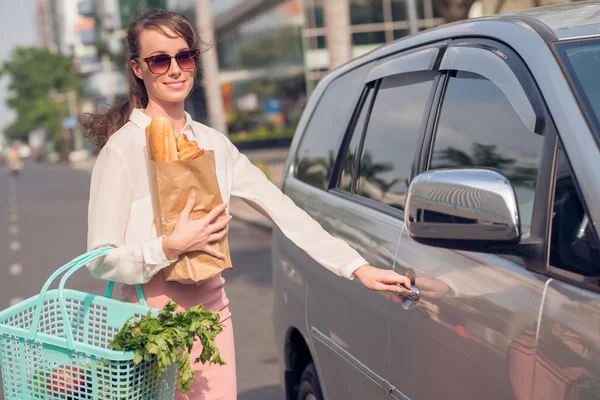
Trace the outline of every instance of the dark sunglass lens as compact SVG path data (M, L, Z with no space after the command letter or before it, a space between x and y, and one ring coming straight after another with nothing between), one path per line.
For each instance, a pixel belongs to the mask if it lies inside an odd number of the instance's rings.
M187 51L176 54L176 59L181 69L192 69L194 68L196 63L195 56L195 52L191 51Z
M161 55L152 58L149 60L148 65L150 69L153 73L162 73L166 72L169 68L171 62L171 58L167 55Z

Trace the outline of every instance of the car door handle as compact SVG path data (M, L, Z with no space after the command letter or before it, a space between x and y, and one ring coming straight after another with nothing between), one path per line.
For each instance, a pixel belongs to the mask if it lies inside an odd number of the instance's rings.
M421 296L421 292L419 288L416 286L412 285L408 291L404 286L400 285L402 284L398 284L396 285L404 289L405 290L401 292L400 291L399 296L403 297L408 300L415 302L419 300Z

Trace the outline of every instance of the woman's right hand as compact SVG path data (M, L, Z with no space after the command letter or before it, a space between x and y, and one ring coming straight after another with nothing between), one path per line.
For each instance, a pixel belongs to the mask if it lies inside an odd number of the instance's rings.
M203 251L217 258L224 259L225 255L214 248L212 244L219 241L225 237L227 233L227 226L233 217L229 216L216 222L217 217L226 209L227 204L222 204L216 207L205 216L198 220L192 220L192 212L196 202L196 194L192 191L184 208L180 214L176 225L173 231L170 235L163 237L163 250L167 259L174 259L185 253L192 251Z

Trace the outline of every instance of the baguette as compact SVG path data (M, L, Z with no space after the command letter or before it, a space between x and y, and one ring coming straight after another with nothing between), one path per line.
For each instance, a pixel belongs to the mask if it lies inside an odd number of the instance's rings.
M146 129L146 138L149 158L157 162L178 160L177 146L174 133L173 127L170 121L167 117L159 115L153 118L150 124Z
M196 141L190 141L184 133L181 133L177 139L177 147L179 152L179 156L181 160L192 160L200 157L204 154L204 150L200 149Z

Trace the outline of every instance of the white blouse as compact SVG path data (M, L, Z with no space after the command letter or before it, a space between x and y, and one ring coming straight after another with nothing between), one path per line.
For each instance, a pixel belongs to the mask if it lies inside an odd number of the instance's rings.
M94 277L129 284L147 283L155 274L175 261L167 259L162 248L162 237L157 237L148 178L145 129L152 119L139 109L134 109L127 124L112 135L99 154L92 173L88 217L88 250L106 246L115 247L100 261L87 266ZM201 148L214 150L217 176L223 201L229 204L230 196L237 196L261 210L277 225L284 235L305 251L317 262L339 276L353 279L353 272L359 267L369 263L343 240L331 236L313 219L284 194L228 140L226 136L213 129L192 120L186 112L187 121L183 131L191 139L196 140Z

